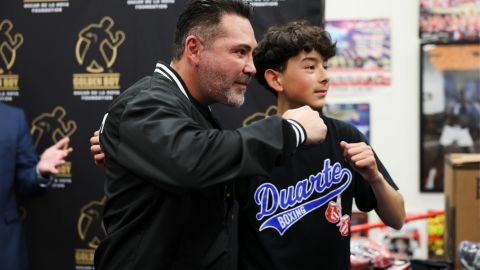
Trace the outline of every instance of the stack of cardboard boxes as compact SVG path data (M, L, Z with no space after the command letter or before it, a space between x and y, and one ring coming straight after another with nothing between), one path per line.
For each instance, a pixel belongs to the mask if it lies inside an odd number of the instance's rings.
M457 252L457 248L460 242L464 240L475 242L480 242L480 154L450 154L445 156L445 177L444 181L446 226L445 235L446 254L448 259L455 263L455 269L463 269L458 258Z

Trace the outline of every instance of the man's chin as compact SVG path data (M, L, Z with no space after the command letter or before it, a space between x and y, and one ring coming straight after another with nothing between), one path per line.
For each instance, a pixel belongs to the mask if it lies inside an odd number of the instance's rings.
M244 95L236 95L233 97L227 97L227 99L225 103L226 105L238 108L242 106L244 103L245 99Z
M238 108L242 106L244 104L244 100L240 100L242 101L230 101L226 104L229 106Z

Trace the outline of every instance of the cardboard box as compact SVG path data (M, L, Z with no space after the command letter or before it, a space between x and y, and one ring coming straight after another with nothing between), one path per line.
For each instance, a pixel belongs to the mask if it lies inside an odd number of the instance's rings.
M464 240L468 240L474 242L480 242L480 154L450 154L445 156L445 177L444 181L445 205L446 230L445 237L445 245L447 258L455 263L455 269L463 269L458 259L457 250L459 243Z

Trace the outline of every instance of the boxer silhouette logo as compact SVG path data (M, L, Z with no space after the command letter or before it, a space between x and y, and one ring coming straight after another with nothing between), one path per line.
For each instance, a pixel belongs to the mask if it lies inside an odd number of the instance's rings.
M24 39L22 34L16 33L14 34L12 33L13 25L11 21L7 19L0 22L0 74L4 74L11 69L14 64L16 57L16 53L18 49L23 43Z
M88 72L93 73L99 73L104 72L107 68L111 68L115 61L117 56L118 47L125 41L125 33L122 31L112 31L114 24L113 19L107 16L102 18L98 24L91 24L82 29L79 33L75 51L77 61L80 65L85 67Z

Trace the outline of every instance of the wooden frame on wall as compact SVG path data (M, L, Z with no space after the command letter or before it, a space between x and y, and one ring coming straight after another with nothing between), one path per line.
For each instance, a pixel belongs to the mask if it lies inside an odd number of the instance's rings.
M420 157L421 161L420 178L420 191L425 192L443 192L443 185L444 155L452 152L467 153L480 152L480 43L427 43L421 44L421 69L420 92L421 96L420 109Z

